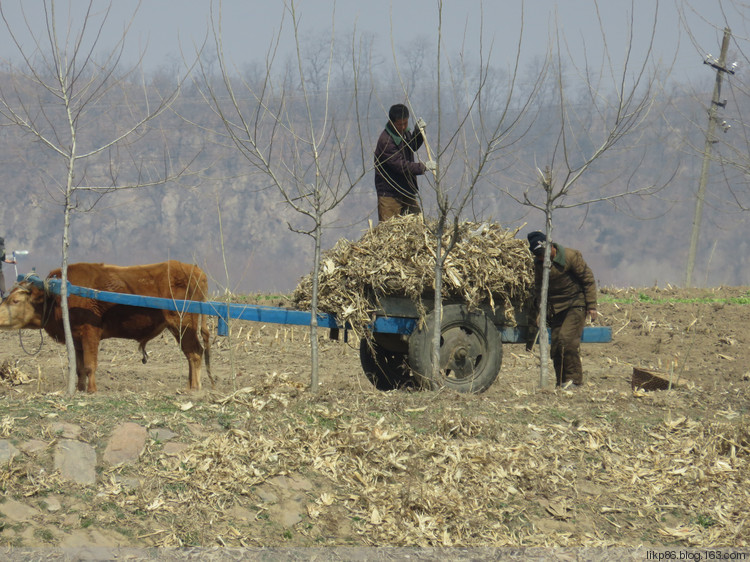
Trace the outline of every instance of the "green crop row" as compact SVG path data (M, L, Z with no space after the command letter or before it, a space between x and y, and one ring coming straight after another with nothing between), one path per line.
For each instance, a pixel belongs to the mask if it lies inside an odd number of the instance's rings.
M718 298L714 297L678 298L674 297L656 298L640 292L636 297L619 298L608 295L601 295L599 298L600 302L624 304L631 304L637 302L656 304L687 303L690 304L732 304L745 305L750 304L750 291L746 295L735 297Z

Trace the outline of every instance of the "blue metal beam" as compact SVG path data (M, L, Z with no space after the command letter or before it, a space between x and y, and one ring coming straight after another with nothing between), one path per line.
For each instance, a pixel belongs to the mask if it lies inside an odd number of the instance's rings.
M294 325L309 326L312 318L311 312L256 305L245 305L212 301L192 301L110 292L72 285L68 282L68 294L112 303L139 307L209 315L219 317L221 323L226 323L230 318L258 322ZM43 280L36 276L19 276L18 281L28 281L40 288L44 288L59 296L61 289L61 279ZM318 314L318 325L322 328L340 328L333 314Z
M258 305L245 305L212 301L189 301L103 291L68 284L68 294L123 305L209 315L218 317L218 335L228 335L227 321L233 319L274 324L309 326L312 318L312 312ZM370 327L373 332L409 335L415 328L417 323L417 318L390 317L378 316ZM582 343L606 343L612 341L612 332L610 327L596 327L588 326L583 329ZM61 280L55 279L43 280L36 275L27 276L19 275L17 281L26 281L59 295L61 287ZM526 341L527 327L508 327L500 326L502 341L506 343L522 343ZM341 328L333 314L318 314L318 326L327 329Z

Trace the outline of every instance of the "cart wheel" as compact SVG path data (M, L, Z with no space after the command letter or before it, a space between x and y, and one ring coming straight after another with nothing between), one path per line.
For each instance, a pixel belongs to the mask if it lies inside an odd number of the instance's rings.
M379 390L386 391L390 390L413 387L414 383L406 362L407 354L403 352L392 351L378 343L376 334L370 343L363 337L360 342L360 358L362 367L367 378Z
M437 381L432 378L432 341L434 313L428 314L423 325L413 332L409 339L409 363L416 378L423 388L435 390L444 387L466 393L480 393L486 390L494 381L498 375L502 362L502 346L501 335L488 315L480 311L469 311L466 306L457 304L443 306L443 318L441 326L440 351L440 370Z

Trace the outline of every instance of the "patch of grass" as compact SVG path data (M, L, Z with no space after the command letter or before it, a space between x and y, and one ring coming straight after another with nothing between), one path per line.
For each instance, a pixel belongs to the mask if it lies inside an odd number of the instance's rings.
M285 295L271 294L264 294L256 293L258 294L236 295L232 295L231 300L232 303L241 304L253 304L265 306L276 306L280 304L287 306L289 303L289 297ZM221 302L224 300L219 299L215 299Z
M636 298L626 297L628 298L619 297L615 297L608 295L599 295L598 301L604 303L629 304L636 302L654 304L729 304L746 305L750 304L750 294L735 297L719 298L710 297L678 298L674 297L658 298L653 297L641 292Z
M711 516L703 514L699 514L696 521L698 525L706 529L711 527L717 524L717 522Z
M184 483L180 482L175 482L173 483L166 483L164 486L164 490L166 491L178 493L183 492L188 488Z
M104 502L99 505L99 510L106 512L113 512L118 518L124 515L122 510L116 503L112 502Z
M81 529L85 529L93 525L95 521L96 520L92 517L88 517L81 520Z
M553 408L548 411L548 413L551 418L562 421L568 423L573 416L570 412L560 410Z
M115 527L115 530L120 534L128 538L134 538L136 534L134 530L130 528L122 527Z
M196 532L187 532L182 534L179 538L182 543L182 545L186 547L201 546L201 540L199 534Z
M220 426L226 430L230 430L233 425L233 417L228 414L224 413L220 413L216 418L216 423Z
M331 430L336 429L337 424L335 419L333 419L321 416L317 416L317 424L322 428Z
M34 536L44 542L51 543L54 539L54 535L49 529L43 528L39 528L34 531Z

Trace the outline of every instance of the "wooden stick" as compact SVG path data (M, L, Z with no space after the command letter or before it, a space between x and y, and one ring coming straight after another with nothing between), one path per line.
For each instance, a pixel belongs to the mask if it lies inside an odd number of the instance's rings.
M425 128L420 126L419 128L422 135L425 147L427 152L428 160L433 160L432 152L429 144L426 137ZM436 170L434 169L433 168L432 172L435 177L436 177Z

